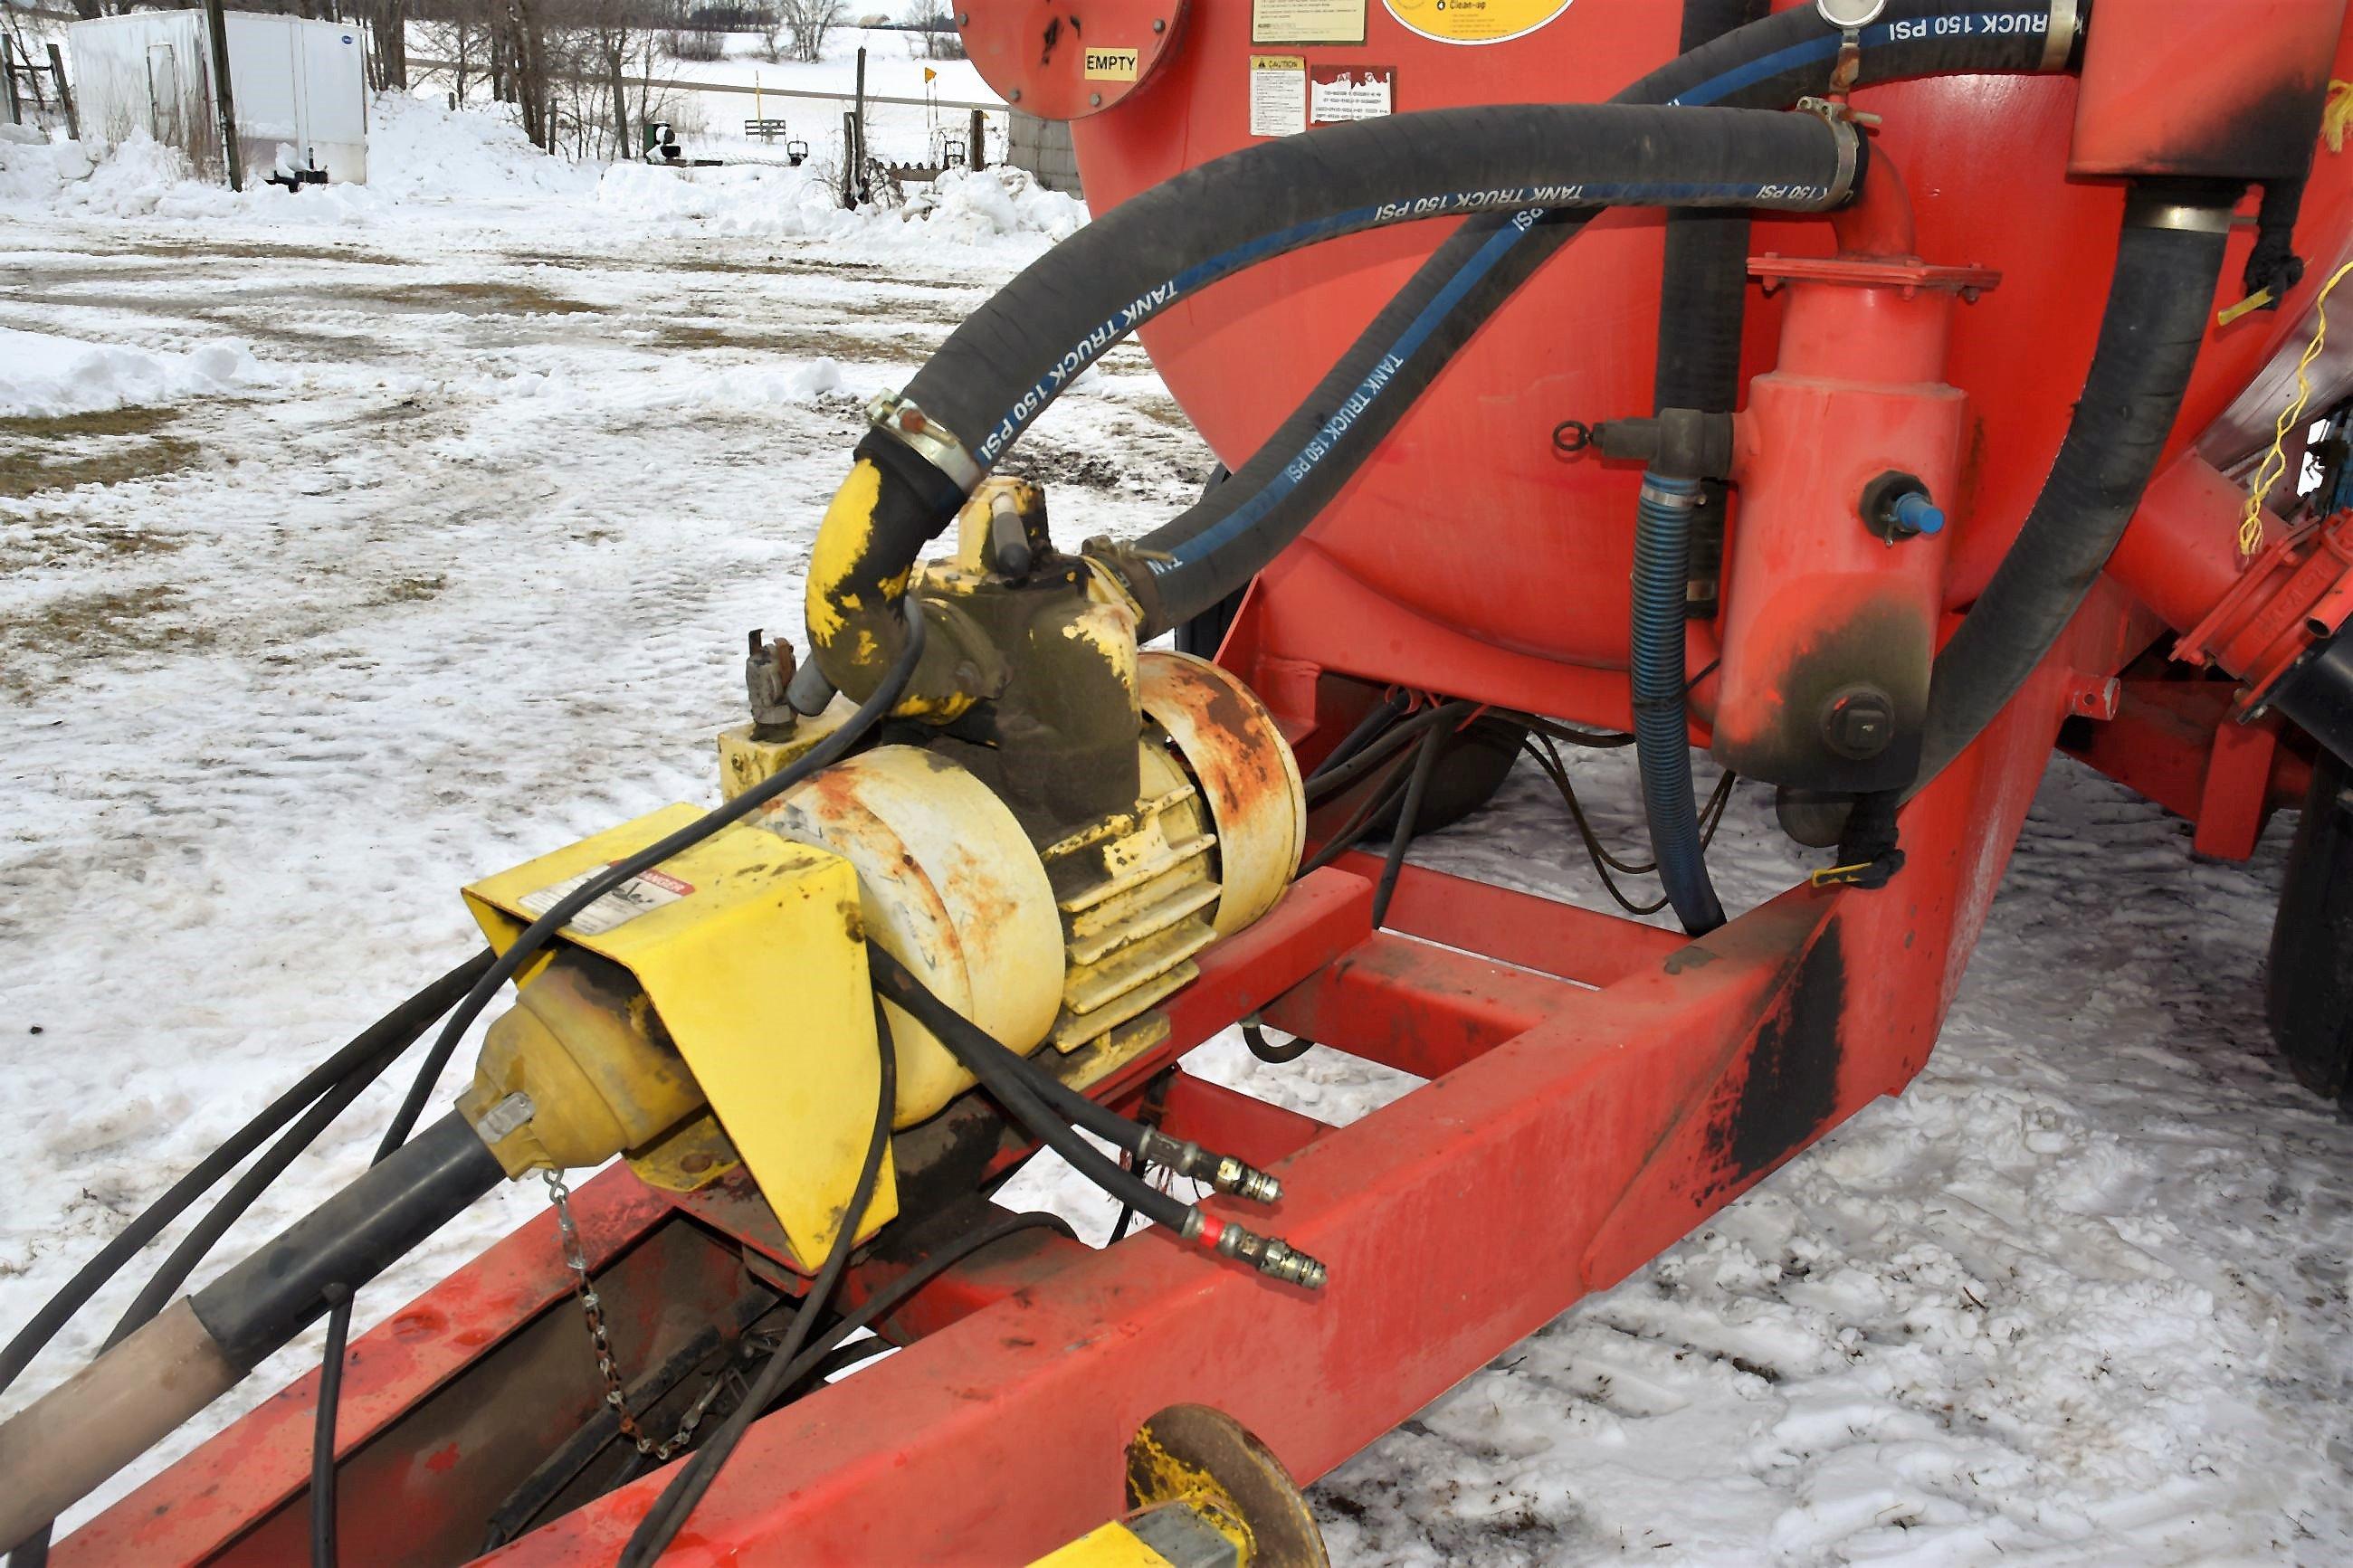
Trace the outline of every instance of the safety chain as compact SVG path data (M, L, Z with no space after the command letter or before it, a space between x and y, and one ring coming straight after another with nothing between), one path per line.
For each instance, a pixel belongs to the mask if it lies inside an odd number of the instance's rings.
M565 1265L575 1277L575 1287L605 1387L604 1403L614 1413L620 1435L631 1441L638 1453L661 1463L686 1447L717 1392L718 1384L686 1410L679 1427L670 1437L659 1443L649 1437L627 1406L625 1388L610 1343L599 1294L590 1279L587 1260L569 1204L570 1192L559 1171L549 1169L540 1173L551 1194Z

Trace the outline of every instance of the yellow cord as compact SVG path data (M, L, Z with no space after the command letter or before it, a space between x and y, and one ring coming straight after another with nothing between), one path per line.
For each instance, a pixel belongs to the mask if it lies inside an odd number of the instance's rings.
M2283 447L2287 434L2305 412L2311 390L2306 372L2323 349L2327 328L2325 303L2330 292L2353 267L2351 262L2337 269L2315 299L2316 331L2297 364L2295 395L2276 419L2274 441L2258 468L2238 534L2241 557L2253 558L2263 547L2262 510L2269 490L2286 472ZM2348 125L2353 125L2353 80L2332 79L2328 83L2321 122L2321 139L2332 153L2342 152ZM2217 314L2217 326L2226 327L2242 316L2273 302L2273 291L2267 287Z
M2263 508L2270 489L2285 476L2284 440L2303 415L2312 390L2307 373L2323 350L2327 328L2326 303L2330 293L2353 269L2353 260L2339 267L2325 283L2315 298L2316 331L2297 363L2295 393L2276 418L2274 440L2258 467L2239 531L2239 547L2242 557L2252 557L2263 548Z
M2348 122L2353 122L2353 81L2334 79L2329 81L2321 126L2322 138L2331 153L2341 153Z

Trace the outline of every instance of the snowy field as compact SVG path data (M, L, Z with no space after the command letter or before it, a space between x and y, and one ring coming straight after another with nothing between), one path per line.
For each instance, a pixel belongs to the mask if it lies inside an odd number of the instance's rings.
M554 165L480 119L419 107L379 121L371 189L241 197L175 183L151 148L77 177L71 153L0 145L0 1058L17 1112L0 1131L14 1189L0 1218L0 1330L13 1328L132 1214L305 1065L473 945L458 885L671 800L714 801L709 737L738 716L742 636L756 625L800 639L801 563L871 391L899 384L958 318L1078 218L1068 204L991 177L950 189L928 216L841 215L776 171L701 180ZM2353 1561L2348 1253L2353 1249L2353 1129L2302 1096L2271 1058L2259 1019L2262 957L2288 823L2247 868L2193 861L2180 823L2068 763L2055 763L1931 1067L1621 1287L1561 1317L1321 1483L1314 1495L1339 1563L2338 1563ZM1138 351L1123 349L1055 409L1020 458L1050 484L1061 537L1141 531L1191 499L1208 460ZM1599 896L1542 780L1523 773L1492 812L1417 846L1418 859L1582 902ZM1410 1085L1325 1050L1272 1069L1224 1040L1194 1059L1208 1073L1341 1122ZM234 1258L360 1169L396 1093L372 1092L221 1250ZM363 1323L378 1320L543 1203L535 1184L492 1198L360 1298ZM1754 902L1799 873L1759 791L1736 794L1715 858L1729 902ZM4 1400L16 1409L93 1351L130 1289L106 1295ZM1577 763L1604 832L1637 840L1630 766L1607 757ZM1099 1239L1112 1216L1090 1189L1033 1168L1006 1201L1058 1207ZM316 1359L316 1334L269 1363L240 1394L254 1401Z

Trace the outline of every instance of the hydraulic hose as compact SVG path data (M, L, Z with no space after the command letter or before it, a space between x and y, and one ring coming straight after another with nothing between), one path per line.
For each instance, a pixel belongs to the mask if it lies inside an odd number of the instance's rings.
M2015 695L2079 608L2139 504L2176 416L2197 358L2218 284L2232 208L2242 187L2151 182L2137 188L2127 208L2112 280L2084 387L2047 479L2010 548L1933 666L1917 791L1959 754Z
M1738 401L1751 220L1746 210L1679 208L1668 213L1665 228L1653 399L1654 412L1674 407L1730 414ZM1717 609L1726 489L1720 479L1703 479L1699 504L1691 518L1686 615L1694 618L1712 619ZM1767 9L1764 0L1684 0L1680 47L1686 53L1758 18Z
M868 692L903 636L898 609L916 552L951 521L957 503L1057 394L1101 353L1175 300L1261 260L1348 232L1488 210L1512 214L1509 227L1530 228L1545 212L1628 204L1765 205L1792 211L1825 211L1846 199L1859 176L1863 148L1850 128L1806 116L1727 110L1702 115L1630 105L1570 104L1455 108L1359 121L1234 152L1131 199L1042 258L959 327L894 401L889 399L822 522L808 574L807 617L815 658L839 690ZM918 673L902 711L949 720L983 694L955 669L965 655L944 636ZM1376 363L1356 402L1344 401L1327 422L1336 437L1390 373ZM1432 300L1425 338L1470 283ZM1399 363L1419 346L1412 338L1398 346Z
M1581 228L1585 215L1562 212L1522 229L1506 215L1478 215L1460 225L1251 458L1192 508L1135 543L1155 571L1144 636L1180 624L1238 590L1304 530L1485 321ZM2077 5L1993 0L1892 0L1876 22L1856 35L1858 83L1936 75L2049 71L2063 68L2076 41ZM1613 102L1778 109L1829 89L1843 38L1811 5L1794 6L1691 50L1618 93ZM1398 353L1400 340L1439 302L1440 316L1409 355ZM1335 413L1354 397L1361 405L1344 430L1326 432Z
M204 1289L176 1301L85 1368L0 1426L0 1539L16 1541L43 1525L228 1389L256 1364L327 1310L319 1288L328 1281L364 1282L504 1178L500 1163L463 1118L452 1113Z
M1690 763L1684 646L1691 527L1701 499L1700 481L1644 474L1638 502L1632 584L1630 676L1642 798L1656 864L1666 897L1687 931L1697 936L1724 924L1724 912L1706 871Z

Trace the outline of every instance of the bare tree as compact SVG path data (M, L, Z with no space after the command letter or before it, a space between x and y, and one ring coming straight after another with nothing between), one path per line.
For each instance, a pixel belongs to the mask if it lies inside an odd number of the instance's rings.
M827 37L842 19L846 8L845 0L778 0L776 12L789 42L790 57L797 60L814 62L822 58Z
M904 15L904 21L909 26L921 29L917 46L922 58L935 59L962 59L966 58L966 50L955 21L955 13L945 0L912 0Z

